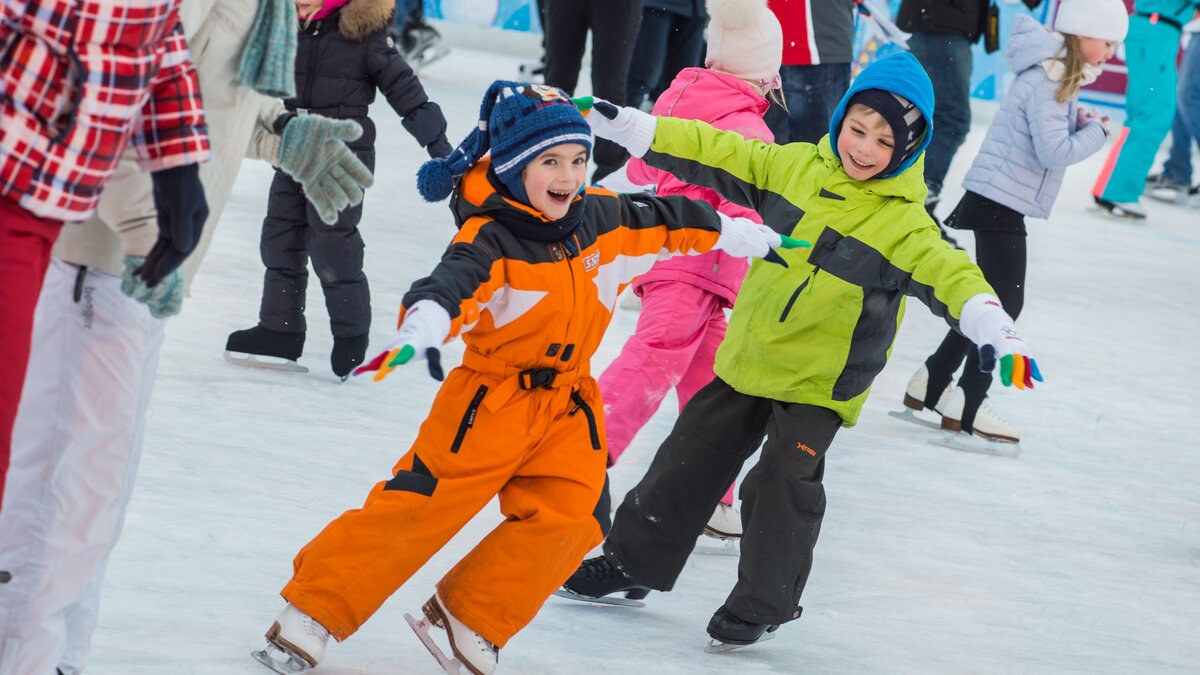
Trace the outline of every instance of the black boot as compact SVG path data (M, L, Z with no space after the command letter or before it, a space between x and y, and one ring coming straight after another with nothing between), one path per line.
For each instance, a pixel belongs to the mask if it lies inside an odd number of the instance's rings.
M639 600L646 597L651 589L647 586L639 583L625 572L616 562L607 556L603 555L583 561L575 573L563 584L563 588L574 595L590 598L600 598L611 594L624 592L626 599Z
M271 330L260 325L249 329L236 331L230 334L225 347L227 351L255 355L276 357L295 361L302 355L306 333L288 333Z
M335 375L345 380L354 368L363 363L368 346L368 335L364 334L356 337L334 337L334 344L330 359L332 369Z
M745 645L756 643L767 633L772 633L778 629L778 624L757 624L744 621L733 615L723 606L715 612L708 625L707 632L713 639L726 644Z

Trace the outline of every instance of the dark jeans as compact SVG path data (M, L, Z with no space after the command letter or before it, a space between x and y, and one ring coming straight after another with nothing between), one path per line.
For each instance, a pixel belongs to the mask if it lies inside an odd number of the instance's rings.
M778 401L740 394L718 377L695 394L681 413L669 437L662 443L643 480L624 497L604 547L605 554L614 557L633 577L658 590L671 590L706 522L747 458L757 451L765 436L761 457L740 487L743 531L737 581L724 606L741 620L762 624L780 624L800 617L799 600L808 578L826 504L823 482L824 456L841 425L841 418L827 408Z
M816 143L829 132L831 117L838 103L849 87L851 70L849 62L808 66L786 65L781 67L782 92L787 105L787 111L773 101L764 119L775 137L775 142L779 144L794 142Z
M979 370L980 359L978 348L958 332L950 330L936 351L925 361L930 375L926 400L927 405L935 406L937 399L952 379L960 364L966 362L958 383L964 390L963 430L970 431L978 409L985 398L993 379L991 374ZM1004 310L1014 319L1019 316L1023 307L1027 254L1025 233L984 230L976 230L976 262L986 279L996 292Z
M1178 92L1178 106L1172 126L1172 145L1168 159L1163 168L1163 178L1182 184L1190 184L1192 179L1191 155L1193 143L1200 142L1200 39L1193 36L1186 49L1183 61L1179 69Z
M573 96L577 84L588 31L592 32L592 58L591 77L593 94L620 106L625 104L626 86L633 50L642 17L642 0L549 0L546 4L546 47L545 84L560 88ZM593 155L598 168L592 177L594 181L616 170L627 160L628 154L621 146L604 139L596 139Z
M970 43L964 35L945 33L915 32L909 40L910 50L926 70L932 82L936 103L934 115L934 135L925 154L924 180L933 194L940 192L953 158L969 132L971 116L970 107L970 82L973 60Z
M626 105L640 107L648 94L655 100L669 85L671 80L684 68L699 66L703 63L705 19L689 17L657 9L646 8L643 14L641 26L635 46L627 84Z

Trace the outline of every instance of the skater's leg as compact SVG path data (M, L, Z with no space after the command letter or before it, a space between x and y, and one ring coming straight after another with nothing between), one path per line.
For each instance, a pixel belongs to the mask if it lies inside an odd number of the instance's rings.
M717 503L740 469L744 460L756 450L762 440L771 410L771 401L738 393L718 377L695 395L679 417L671 433L660 447L645 476L625 497L617 512L612 531L604 546L604 552L619 561L630 575L657 590L670 590Z
M760 460L748 474L741 488L744 534L741 544L738 581L725 603L727 609L742 620L760 624L779 624L798 618L801 610L798 604L811 568L813 551L818 537L826 503L822 482L825 455L842 421L836 413L817 406L772 402L772 411Z
M330 321L331 332L334 337L350 338L368 334L371 322L370 292L367 278L363 270L365 245L359 229L363 207L362 203L347 208L338 214L337 222L331 226L321 221L311 204L307 207L308 246L313 268L321 284ZM373 159L367 165L373 167Z
M1003 308L1014 320L1018 318L1023 308L1027 262L1026 233L978 231L976 235L976 255L977 263L989 283L996 292ZM992 374L979 371L979 350L972 344L959 385L964 389L964 408L961 421L963 430L970 431L977 412L986 396L993 379Z
M140 453L145 416L165 323L152 317L145 307L120 293L121 278L92 269L81 275L81 268L55 259L51 264L39 302L26 388L14 433L14 490L0 519L0 568L13 572L14 582L0 586L0 665L0 673L53 672L56 667L72 675L84 669L96 620L100 587L110 554L120 533Z
M264 219L260 243L260 252L265 268L263 294L260 309L260 325L271 330L288 333L303 333L306 329L304 314L307 282L308 240L308 216L309 206L299 183L278 169L271 184L267 215Z
M393 478L375 485L361 508L344 512L300 551L295 560L293 578L282 591L284 598L329 630L336 639L344 640L361 626L379 606L470 520L507 482L532 444L526 428L527 411L510 401L499 417L473 400L484 385L493 390L498 382L461 367L452 371L439 392L411 450L396 465ZM456 441L462 421L472 415L474 421L468 432Z
M667 392L681 381L705 339L711 314L720 299L704 290L683 282L661 281L647 284L640 288L643 305L634 334L626 342L617 358L609 365L599 379L600 388L603 393L609 457L614 465L637 433L657 410ZM709 380L713 377L709 363Z
M544 18L545 39L545 84L560 88L573 96L577 84L588 32L588 17L586 3L580 0L552 0L546 4Z
M695 394L714 379L713 369L716 351L725 336L727 328L727 320L719 298L709 295L716 300L704 329L703 337L690 364L676 387L676 391L680 413ZM732 506L735 498L735 486L732 482L720 502Z
M668 43L675 15L667 11L656 8L645 8L633 54L627 81L626 98L627 105L634 107L641 107L651 89L656 86L662 77L667 55L666 47Z
M521 467L500 493L500 508L506 519L444 577L437 590L452 615L500 648L535 616L547 598L574 572L586 553L602 541L601 528L594 511L605 479L605 452L592 447L590 423L582 410L573 415L567 413L573 406L568 403ZM579 393L593 410L598 410L599 390L592 379L579 384ZM596 423L601 426L601 415L596 415Z
M593 32L591 74L593 95L619 105L625 104L626 86L633 50L642 18L643 9L641 0L588 0L589 23ZM597 168L592 177L593 183L619 168L629 157L628 152L621 146L606 139L597 139L594 148L594 156Z

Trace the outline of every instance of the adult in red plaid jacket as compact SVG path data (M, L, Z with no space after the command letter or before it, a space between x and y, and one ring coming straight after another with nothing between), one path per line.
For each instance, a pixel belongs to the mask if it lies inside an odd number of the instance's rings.
M0 470L0 500L9 456L12 428L29 353L32 317L53 244L64 222L84 220L93 214L99 194L129 141L133 143L142 169L152 173L171 204L159 224L164 233L207 211L194 166L208 158L209 150L197 80L177 16L178 0L0 0L0 317ZM159 242L171 249L170 234L162 235Z

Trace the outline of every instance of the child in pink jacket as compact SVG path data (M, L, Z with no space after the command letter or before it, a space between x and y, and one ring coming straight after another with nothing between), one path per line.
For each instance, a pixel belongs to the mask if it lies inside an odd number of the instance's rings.
M604 402L610 465L614 464L655 411L670 388L675 387L680 411L698 390L711 381L716 350L728 327L724 309L732 307L748 268L748 260L717 251L702 255L672 258L658 263L631 285L643 304L635 332L598 380ZM770 106L766 94L778 88L783 36L777 20L763 0L709 0L710 26L705 68L683 69L654 105L654 115L701 120L723 130L735 130L746 137L773 143L773 136L762 118ZM669 173L647 166L641 159L632 159L626 168L630 183L656 186L656 195L682 195L707 202L726 215L762 221L756 212L728 201L710 189L684 183ZM732 484L705 531L719 537L740 537L741 529Z

